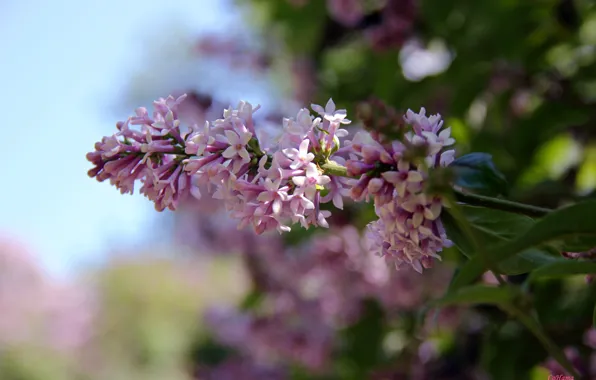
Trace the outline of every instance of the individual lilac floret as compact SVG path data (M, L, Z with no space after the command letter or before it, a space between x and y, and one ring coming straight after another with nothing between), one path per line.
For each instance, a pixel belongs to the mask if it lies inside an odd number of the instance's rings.
M447 238L439 217L442 209L442 202L440 198L424 194L424 185L427 178L427 168L450 165L454 158L454 151L444 149L454 143L454 139L450 137L450 128L441 130L443 123L439 115L426 116L426 112L423 107L419 114L409 110L403 120L412 128L404 132L404 141L382 142L380 134L371 134L369 140L360 134L348 145L352 147L351 157L346 164L349 174L360 177L351 191L352 198L357 201L373 199L378 220L370 224L367 229L371 250L395 264L397 268L409 265L419 272L431 266L435 259L440 259L438 252L452 244ZM416 158L422 151L423 157Z

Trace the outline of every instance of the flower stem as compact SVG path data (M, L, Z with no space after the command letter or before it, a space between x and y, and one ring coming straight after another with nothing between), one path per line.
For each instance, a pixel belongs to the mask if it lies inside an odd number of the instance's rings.
M458 190L453 190L457 201L471 205L480 206L488 208L511 212L522 214L532 217L542 217L553 211L551 209L543 208L510 201L501 199L463 192Z
M334 161L329 160L321 165L320 164L321 169L323 169L325 174L330 175L345 177L351 178L351 176L349 176L347 172L347 168L339 164Z
M525 312L518 307L512 304L510 304L505 306L506 310L521 322L540 342L548 353L571 375L575 378L579 379L580 377L573 365L566 356L563 350L557 346L543 330L538 320L529 313Z

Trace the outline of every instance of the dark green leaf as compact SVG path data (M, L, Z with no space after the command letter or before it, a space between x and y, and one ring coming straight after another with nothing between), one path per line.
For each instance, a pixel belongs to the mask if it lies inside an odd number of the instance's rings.
M543 250L535 248L530 249L522 252L518 255L509 258L498 264L499 270L508 275L517 275L529 272L546 264L552 263L557 261L557 258L547 253Z
M493 162L491 154L483 153L471 153L460 157L453 162L450 166L453 170L455 177L455 184L461 187L480 194L494 196L507 194L507 182L503 174L498 171Z
M563 242L559 242L558 244L554 244L560 251L565 252L584 252L596 248L596 236L576 236Z
M530 228L534 221L526 216L508 212L466 205L461 205L460 209L470 223L473 231L482 244L488 247L495 246L518 236ZM508 275L515 275L529 272L538 267L555 260L553 256L542 250L533 248L523 252L519 256L512 257L499 264L499 270ZM454 219L448 211L441 217L448 235L458 249L469 258L475 256L474 247L458 227Z
M534 224L524 234L513 240L504 242L495 247L488 249L487 253L493 262L501 262L530 248L548 243L569 241L571 239L575 239L579 236L596 236L596 201L586 201L556 210ZM472 282L485 271L484 261L479 257L475 256L462 267L457 277L452 284L452 289L456 289Z
M361 379L366 377L366 373L377 364L381 358L382 352L382 344L385 331L385 318L384 311L376 301L369 300L364 303L363 314L360 320L356 323L343 331L345 346L341 361L343 366L350 369L349 374L347 372L343 378L352 379Z
M550 278L563 277L571 275L586 274L596 274L596 263L581 261L561 259L543 266L533 271L530 276L530 280L533 280L537 278Z
M511 303L517 296L511 287L498 287L483 285L471 285L473 286L464 287L449 293L440 299L435 301L432 305L435 306L442 306L454 304L481 304L504 305Z

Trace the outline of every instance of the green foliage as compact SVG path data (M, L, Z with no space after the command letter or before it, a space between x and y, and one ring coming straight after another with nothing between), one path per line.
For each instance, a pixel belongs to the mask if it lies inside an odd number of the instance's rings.
M68 380L72 379L75 373L69 365L67 357L62 356L48 348L43 348L28 344L14 344L8 347L2 347L0 354L0 379L5 380Z
M478 304L507 305L515 300L515 298L520 295L515 293L514 288L508 287L498 287L483 285L473 285L461 288L451 292L446 295L432 304L434 306L444 306L454 304Z
M425 107L429 113L441 112L457 141L458 158L451 166L456 185L473 194L500 197L557 210L544 217L528 217L509 208L493 209L459 204L456 209L444 208L441 219L456 249L444 251L443 260L465 260L455 273L447 294L431 306L465 304L489 314L492 322L483 335L481 365L493 379L524 379L541 375L537 367L548 355L561 358L561 352L548 336L552 335L561 346L579 344L582 334L592 321L595 300L591 288L568 290L568 275L593 273L593 262L564 259L560 252L584 252L596 247L596 202L579 198L594 191L594 124L596 120L596 80L594 44L596 33L596 7L591 0L548 0L531 3L516 1L419 0L414 36L425 46L444 44L452 54L452 59L444 71L416 80L409 80L404 73L404 54L396 49L379 52L372 49L361 30L342 27L324 16L324 2L308 2L308 6L289 11L285 0L252 0L262 8L267 4L269 21L263 29L268 32L281 26L289 55L312 57L318 87L312 102L324 102L331 97L351 114L357 103L373 95L401 111ZM362 354L348 350L341 357L346 378L365 378L363 370L375 365L371 359L353 365L345 364ZM474 284L489 267L504 275L505 287L492 287ZM348 216L352 222L362 228L373 216L371 207L363 207ZM311 231L288 234L288 242L294 244L311 237ZM372 319L360 327L373 337L380 336ZM360 343L371 348L370 357L376 356L377 338L374 342ZM495 306L506 311L507 316L495 317ZM306 33L301 27L308 24L313 28ZM575 206L559 207L579 201Z
M596 274L596 263L591 262L559 260L559 261L542 266L532 272L529 278L530 281L540 278L554 278L582 274Z
M492 247L518 237L531 227L534 221L526 216L504 211L472 206L461 206L460 208L470 225L474 234L482 246ZM532 247L511 258L499 263L498 267L501 272L510 275L526 273L542 265L556 260L556 256L551 255L547 250ZM473 244L458 226L453 216L447 210L441 218L447 231L448 235L455 245L466 257L471 258L477 255Z
M508 189L507 182L503 174L498 171L493 163L491 155L484 153L470 153L456 159L450 166L455 174L454 184L461 187L475 192L480 194L494 196L503 195L507 195Z
M339 370L342 379L360 379L365 378L368 372L381 362L382 358L382 345L385 333L386 325L384 312L379 304L372 300L365 303L363 315L358 322L343 331L343 347L339 361Z
M496 262L501 262L528 249L550 243L558 243L581 236L596 236L596 218L592 218L596 211L596 201L586 201L556 210L534 224L524 233L515 239L501 243L487 251L488 258ZM481 257L475 256L463 266L452 284L452 288L456 289L473 281L484 272L485 266Z

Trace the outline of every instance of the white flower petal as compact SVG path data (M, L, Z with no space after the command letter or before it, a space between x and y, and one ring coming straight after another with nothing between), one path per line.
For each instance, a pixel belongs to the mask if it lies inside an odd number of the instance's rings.
M317 177L317 184L322 186L328 184L331 180L329 176L324 175Z
M252 137L252 133L248 132L245 132L240 135L240 141L242 144L243 145L247 145L249 141L250 141Z
M249 162L250 160L250 156L248 152L245 148L243 148L238 151L238 155L246 162Z
M305 185L306 181L306 177L304 176L294 176L296 177L292 177L292 181L296 186L300 186L301 187Z
M227 142L231 145L235 145L240 143L240 139L237 133L227 130L224 132L227 139Z
M313 104L311 104L311 109L319 114L325 114L325 109L319 105Z
M397 172L393 171L390 171L382 173L382 177L388 182L394 184L401 182L400 179L400 174Z
M407 182L416 183L420 182L424 179L423 178L420 172L416 171L411 171L408 173Z
M417 228L421 225L424 219L424 217L422 213L415 212L412 218L412 222L414 227Z
M237 153L236 149L232 146L229 146L222 154L222 156L229 159L234 157L238 154Z
M306 176L309 177L317 177L319 174L318 170L315 164L311 163L309 163L306 167Z
M401 204L401 208L402 208L408 212L412 213L415 212L416 209L418 205L418 203L417 199L413 198L410 198L409 200Z
M305 157L307 154L308 153L309 141L307 138L300 143L299 150L299 157Z
M332 98L330 98L327 103L325 107L325 113L330 114L332 114L335 110L336 106Z
M281 213L282 204L281 200L278 198L277 198L273 201L272 208L274 215L279 215L280 211Z
M333 197L333 205L337 208L341 210L343 210L343 198L341 194L340 193L336 193Z

